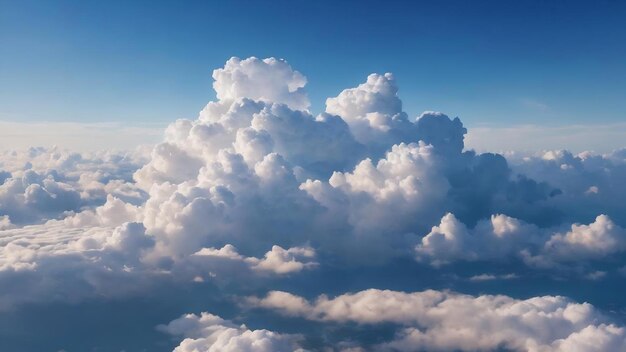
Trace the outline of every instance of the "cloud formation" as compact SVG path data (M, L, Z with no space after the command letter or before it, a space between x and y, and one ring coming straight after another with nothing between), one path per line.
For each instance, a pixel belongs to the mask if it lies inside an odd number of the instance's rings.
M550 151L533 154L477 153L464 145L467 131L460 119L429 110L413 118L404 113L393 74L370 74L363 83L327 99L325 111L313 116L305 90L306 78L282 59L233 58L213 73L217 101L208 102L196 119L179 119L165 128L163 141L151 148L125 152L74 153L51 147L0 153L0 313L25 306L85 302L95 299L125 300L173 287L191 293L211 289L213 298L231 300L271 290L265 298L250 298L247 303L324 326L321 341L319 330L286 333L269 319L268 330L249 329L209 313L186 315L158 329L182 340L176 351L221 350L277 351L330 345L356 350L373 346L383 350L491 350L501 348L535 351L564 350L620 349L624 347L624 330L587 303L580 304L558 295L572 293L555 289L554 295L522 299L494 294L477 296L431 290L413 293L415 281L424 285L456 276L458 285L486 285L495 279L554 280L608 281L626 265L619 255L626 251L626 154L623 149L604 155ZM386 324L397 326L394 337L369 342L357 335L352 342L337 338L332 326L351 324L373 329ZM312 295L337 291L356 287L360 292L311 300ZM389 284L399 291L371 289ZM295 289L305 297L279 291Z
M504 215L493 215L491 219L479 222L473 229L469 229L452 214L449 213L442 218L439 226L434 226L415 248L418 261L427 261L436 266L462 260L467 261L509 260L513 257L517 257L532 266L549 267L565 262L582 262L586 260L602 259L626 251L626 229L616 225L607 215L600 215L590 225L572 224L569 231L556 232L538 227Z
M226 351L257 352L273 352L304 351L296 346L298 337L274 332L267 330L250 330L244 325L237 325L230 321L208 313L204 312L199 315L187 314L165 325L161 325L157 328L166 333L177 336L183 336L184 340L175 348L173 352L188 352L205 351L209 352Z
M307 80L300 72L294 70L283 60L272 58L260 60L253 57L244 60L234 57L227 61L224 67L213 71L213 77L214 81L213 86L219 100L231 101L243 98L260 101L284 104L295 110L307 110L310 104L307 96L304 90Z
M135 186L132 180L132 173L144 162L141 153L117 153L109 152L80 154L56 149L32 148L24 152L12 151L3 153L0 158L0 215L8 216L13 224L20 225L38 224L50 219L64 218L69 214L103 204L110 196L135 204L139 204L145 201L145 193Z
M323 295L312 302L286 292L272 291L264 298L247 298L247 305L276 311L282 314L316 321L342 323L353 322L366 325L389 323L397 324L399 329L393 340L379 345L376 350L411 351L423 350L434 351L486 351L503 349L519 351L592 351L623 350L626 346L626 329L612 324L588 303L579 304L558 296L546 296L520 300L504 296L472 296L433 290L409 293L386 290L369 289L355 293L341 295L333 298Z
M267 272L277 274L286 274L298 272L308 268L313 268L319 264L311 260L315 257L315 251L309 247L296 247L285 249L277 245L273 246L271 250L267 252L263 258L245 257L239 254L234 246L230 245L226 245L220 249L210 248L204 248L195 253L195 256L219 258L235 262L240 262L246 264L251 270L262 273Z

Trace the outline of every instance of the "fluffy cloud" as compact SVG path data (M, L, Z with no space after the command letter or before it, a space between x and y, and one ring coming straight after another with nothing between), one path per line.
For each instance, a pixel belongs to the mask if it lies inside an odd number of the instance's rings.
M16 223L29 223L40 222L51 217L53 218L65 211L76 210L80 207L81 203L80 193L70 185L55 179L55 172L42 174L32 170L28 170L23 173L13 176L5 180L0 187L0 212L7 215Z
M215 315L204 312L199 315L187 314L165 325L160 325L156 327L161 331L176 336L181 336L185 338L174 350L174 352L189 352L200 351L215 352L219 351L226 352L278 352L305 351L297 347L298 336L281 334L267 330L250 330L244 325L236 325L232 321L223 319Z
M219 100L236 100L240 98L248 98L254 100L284 104L295 110L306 110L309 105L309 100L304 90L307 80L300 72L292 70L286 61L273 58L259 59L253 57L242 60L234 57L226 62L224 68L214 70L213 75L214 81L213 85Z
M592 249L589 243L577 240L580 236L551 237L545 229L562 227L562 200L571 193L551 186L553 179L543 177L544 183L516 173L503 156L463 150L466 130L459 119L428 111L412 120L403 111L393 74L371 75L363 83L327 100L325 112L315 116L307 110L306 79L281 59L234 58L213 72L218 101L209 102L195 120L177 120L166 129L164 140L149 152L80 154L39 148L4 154L1 162L3 183L0 187L0 214L3 228L41 223L50 219L63 219L63 226L50 222L50 229L62 240L64 231L74 233L74 229L106 228L107 237L125 223L140 223L151 244L139 259L147 268L198 274L205 278L223 264L218 255L198 256L214 248L240 250L248 256L237 254L243 268L260 273L290 273L314 266L312 252L352 265L382 263L395 257L410 257L417 243L417 257L434 265L459 260L492 260L514 253L540 266L550 253L563 262L570 254L597 260L622 249L611 242L620 231L603 236L604 226L591 232L600 234L590 242L604 241L604 247ZM618 153L595 162L615 169L622 159ZM598 181L597 186L586 185L586 197L603 194L605 186ZM542 157L541 161L561 159L576 165L581 163L566 154ZM81 244L90 243L92 236L84 234ZM298 247L307 242L312 248Z
M590 280L607 279L623 262L617 256L626 250L626 187L626 154L623 150L604 155L555 151L532 155L477 153L464 147L467 130L460 119L429 111L414 118L404 113L393 74L372 74L361 84L327 100L324 113L311 114L305 89L306 78L281 59L233 58L213 73L217 101L208 102L195 119L179 119L165 129L163 141L152 148L128 152L71 153L57 149L32 148L24 152L10 151L0 154L0 309L26 302L77 301L97 297L122 299L160 285L187 290L215 288L214 297L248 295L269 287L285 289L300 285L326 293L347 273L359 273L344 284L350 287L379 287L389 281L374 279L382 272L409 287L418 270L454 270L454 262L464 261L461 283L518 277L520 263L553 273L555 268L584 266L583 277ZM536 350L570 349L585 339L608 350L623 343L623 332L587 305L552 296L521 300L500 296L468 296L436 291L413 293L373 290L314 301L276 291L254 303L318 322L402 325L395 338L376 347L394 349L483 349L504 348ZM276 350L295 348L290 336L263 330L248 330L213 315L186 316L161 329L185 338L177 350L269 349ZM338 345L359 349L358 341L339 341ZM509 265L504 273L492 270L493 263ZM465 344L468 335L477 338Z
M155 280L154 271L144 267L141 261L142 254L153 246L153 239L145 235L145 229L141 223L126 223L114 228L108 227L69 227L61 221L50 221L43 225L35 225L0 231L0 311L13 308L18 304L32 302L70 301L76 302L95 297L121 297L130 294L136 294L149 287L149 280Z
M532 222L548 214L546 201L559 193L546 184L514 175L503 156L464 151L463 137L467 131L459 119L434 112L425 112L413 122L403 111L392 74L369 75L366 82L327 100L327 111L315 117L306 110L303 101L305 80L283 60L233 59L214 73L218 101L208 103L196 120L178 120L167 128L164 141L153 149L150 160L134 174L137 186L150 194L143 210L143 224L157 242L157 251L166 256L185 257L203 248L230 243L256 256L260 255L259 250L275 244L287 248L309 242L324 251L345 253L345 258L376 258L381 261L397 255L408 255L416 237L450 211L471 225L495 212L507 213Z
M522 259L529 265L544 267L551 267L561 262L581 262L585 260L601 259L626 250L626 230L617 225L607 215L600 215L589 225L572 224L570 231L556 232L546 229L541 229L535 226L504 215L493 215L489 221L480 221L474 228L470 229L453 215L449 213L442 218L439 226L434 226L415 248L417 260L428 261L433 265L438 266L459 260L472 261L506 260L515 257Z
M315 257L315 251L309 247L297 247L285 249L279 246L273 246L271 250L267 252L263 258L245 257L239 254L234 246L230 245L226 245L220 249L210 248L204 248L194 254L194 256L221 258L231 261L245 263L251 270L263 273L286 274L298 272L308 268L313 268L319 264L311 260Z
M65 217L63 220L66 224L76 227L95 226L118 226L126 222L133 222L140 221L142 217L141 208L130 203L126 203L119 199L109 194L107 197L106 203L101 206L97 207L93 210L89 209L79 213Z
M564 150L560 150L540 152L531 156L518 153L513 153L508 157L515 172L523 173L536 180L546 182L558 188L561 192L560 196L549 199L553 206L560 210L564 221L579 222L593 218L598 214L606 214L622 226L626 226L626 204L620 200L626 197L626 185L622 181L626 175L626 157L623 149L603 155L585 152L576 155Z
M563 297L555 296L546 296L520 300L504 296L472 296L433 290L410 293L386 290L369 289L352 294L345 294L332 298L322 295L312 302L286 292L273 291L263 298L248 298L246 304L316 321L342 323L352 322L369 325L391 323L401 326L393 341L377 346L381 350L408 351L426 350L433 351L485 351L501 349L525 351L594 351L621 350L626 348L626 329L612 324L590 304L575 303Z
M154 285L164 281L172 285L184 285L194 282L233 283L237 285L263 284L258 280L269 279L273 276L287 276L316 268L315 251L309 247L297 247L286 249L275 245L261 258L243 256L231 245L226 245L220 249L204 248L189 256L164 261L163 257L155 256L155 238L147 233L142 223L126 222L117 226L103 226L105 220L97 218L98 212L89 214L89 221L98 220L86 226L80 226L74 221L50 221L45 224L0 230L0 312L17 304L32 302L67 301L77 302L94 297L125 297L144 293Z
M0 215L9 217L15 225L37 224L50 219L64 218L68 212L77 212L85 208L104 203L108 197L113 196L129 202L138 203L145 201L145 194L131 183L132 174L143 162L140 154L92 153L79 154L62 151L56 149L33 148L21 152L15 151L5 152L0 158L0 168L7 170L0 173Z
M0 230L3 230L8 229L12 227L12 224L8 215L2 215L4 216L0 216Z
M187 314L165 325L157 326L160 331L176 336L183 336L184 340L175 348L173 352L191 352L200 351L215 352L219 351L264 352L279 352L304 351L297 346L297 336L282 334L267 330L250 330L244 325L237 325L230 321L222 319L218 316L204 312L199 315Z
M579 259L582 257L601 257L609 253L614 253L626 250L626 230L614 224L608 216L602 214L596 218L594 222L588 225L572 225L571 230L564 234L557 234L551 237L549 241L545 244L546 249L557 256L572 260L574 258Z
M350 125L351 130L359 142L372 147L385 149L389 146L401 141L411 141L415 136L415 125L409 121L407 116L402 110L402 103L397 95L398 89L392 74L388 73L384 75L372 74L367 77L367 81L355 88L343 90L336 98L328 98L326 102L326 112L340 116Z

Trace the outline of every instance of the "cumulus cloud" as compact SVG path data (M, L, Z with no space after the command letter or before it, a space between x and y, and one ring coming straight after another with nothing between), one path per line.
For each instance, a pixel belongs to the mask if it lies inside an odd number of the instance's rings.
M613 324L589 303L576 303L560 296L544 296L521 300L503 296L471 296L449 292L432 290L410 293L386 290L371 289L354 293L344 294L333 298L323 295L312 301L282 291L273 291L263 298L247 298L248 305L276 311L285 315L301 317L310 320L325 322L345 323L352 322L369 325L391 323L401 326L393 340L378 346L379 350L410 351L422 350L437 351L485 351L501 349L525 351L568 351L572 350L589 351L621 350L626 348L626 329ZM578 344L586 339L587 343Z
M216 287L216 296L250 294L279 283L283 289L314 281L318 292L327 292L342 274L358 271L368 278L353 278L358 288L383 286L367 274L393 273L405 283L415 281L414 270L443 270L456 262L473 263L476 269L460 273L463 283L515 278L521 263L538 270L583 266L588 285L607 276L624 262L615 258L626 250L626 186L626 152L621 150L605 155L551 151L534 155L478 153L465 147L467 130L459 118L432 111L411 118L404 112L393 74L370 74L364 82L327 99L325 111L314 116L309 109L305 77L282 59L233 58L213 73L217 101L208 102L195 119L180 119L167 126L161 144L131 152L74 153L52 147L0 153L0 309L26 302L77 301L91 297L125 297L161 284L192 290L198 287ZM568 349L586 339L609 349L624 343L622 328L612 325L591 306L552 296L522 300L501 296L469 296L437 291L410 293L372 290L312 301L277 290L250 302L320 323L400 324L395 340L375 342L378 348L415 350L504 348L533 350ZM184 338L177 350L276 350L296 348L292 336L263 330L251 330L207 313L182 317L161 329ZM500 273L483 264L513 263ZM336 346L359 349L359 341L343 341ZM465 345L468 335L476 339Z
M64 211L77 210L81 204L81 200L80 193L69 184L55 180L55 173L38 173L32 170L28 170L20 175L7 179L0 187L0 213L8 215L15 223L30 223L39 222L51 217L55 217Z
M213 73L218 101L209 102L195 120L178 119L165 129L164 140L148 152L122 153L72 153L53 149L33 148L25 152L6 152L1 161L3 183L0 187L0 212L3 229L62 218L63 226L50 223L52 233L92 228L107 229L108 236L125 223L139 223L152 244L140 259L148 267L208 274L197 267L217 265L215 254L202 259L198 254L231 245L243 267L258 273L291 273L315 266L314 252L353 265L382 263L391 258L413 256L413 246L419 259L437 265L460 260L490 260L514 253L539 267L549 252L563 262L571 252L593 260L622 250L609 241L619 237L619 231L602 236L605 227L600 226L591 242L604 241L604 247L593 249L575 236L551 237L545 229L562 227L563 199L571 193L567 184L552 187L553 179L545 176L551 168L523 161L544 176L539 182L510 167L503 155L477 153L463 149L466 130L460 119L429 111L412 120L404 113L393 74L370 74L365 82L326 101L326 111L314 117L307 109L306 78L281 59L233 58ZM579 157L615 169L622 159L618 153L609 158ZM585 187L587 198L604 194L605 184L599 181ZM542 157L542 163L560 158L573 165L583 163L566 154ZM83 236L81 244L91 242L90 236Z
M383 75L375 74L368 75L366 82L354 88L344 90L336 97L326 99L326 111L331 114L341 116L350 126L357 140L362 143L383 149L400 141L414 138L415 128L414 124L409 121L407 116L402 110L402 103L397 94L398 88L391 72Z
M106 203L101 206L97 207L93 210L89 209L79 213L65 217L63 220L66 224L76 227L95 226L118 226L126 222L135 222L141 220L141 208L130 203L126 203L119 199L109 194L107 197Z
M174 352L187 352L204 351L211 352L215 351L268 352L278 352L305 351L298 347L297 342L299 337L291 335L278 333L264 329L258 330L250 330L244 325L237 325L218 316L204 312L199 315L187 314L165 325L160 325L156 327L161 331L176 336L185 337L174 350Z
M0 230L3 230L8 229L12 227L12 224L8 215L2 215L4 216L0 216Z
M536 180L550 183L561 191L560 195L549 200L555 208L561 209L564 219L573 222L579 222L583 219L590 219L600 214L606 214L623 226L626 226L626 203L619 201L626 196L626 185L622 181L626 175L626 159L623 150L618 150L604 155L587 152L576 154L563 150L552 150L529 155L521 153L513 153L508 157L515 172L523 173Z
M559 193L546 184L514 175L503 156L465 151L463 140L467 131L459 119L435 112L425 112L413 121L403 112L393 74L370 75L364 84L343 91L337 97L328 99L325 112L314 117L305 107L304 78L284 61L234 58L214 73L218 101L208 103L196 120L178 120L167 128L164 141L153 149L150 160L133 175L137 186L149 194L143 210L143 224L157 242L157 251L166 256L187 256L203 248L230 243L251 253L275 244L287 248L309 242L325 251L348 253L345 258L376 258L382 260L397 255L407 255L417 236L450 210L470 225L496 212L506 212L531 222L547 215L545 201Z
M106 152L81 154L63 151L57 149L33 148L25 151L9 151L0 156L0 167L9 171L3 171L0 184L0 215L9 217L14 225L23 225L41 223L47 220L62 218L69 212L77 212L85 208L104 203L108 197L113 196L129 202L138 203L145 201L145 193L131 183L132 174L141 164L143 160L140 154L124 153L119 154Z
M530 263L540 265L550 265L550 263L559 261L572 262L584 260L601 259L617 253L623 253L626 249L626 229L616 225L607 215L600 215L590 225L573 224L570 231L563 233L557 233L551 236L549 240L545 243L539 255L535 257L528 256L527 259Z
M573 224L570 231L560 232L541 228L504 215L493 215L490 220L480 221L474 228L470 229L453 215L449 213L442 218L439 226L434 226L415 248L418 261L427 261L436 266L447 264L457 261L474 261L507 260L516 257L523 260L530 265L538 267L551 267L563 262L580 262L587 260L606 258L626 250L626 230L615 224L607 215L600 215L590 225Z
M76 302L95 297L120 297L130 294L136 294L149 287L148 281L155 278L150 273L155 270L148 270L142 265L141 258L143 253L153 246L153 239L145 234L145 229L141 223L126 223L114 228L94 226L86 227L69 227L61 221L50 221L42 225L34 225L0 231L0 302L0 310L15 308L17 304L33 302L67 301Z
M300 72L293 70L286 61L274 58L260 59L253 57L242 60L234 57L227 61L224 67L213 71L214 81L213 85L219 100L236 100L240 98L248 98L254 100L284 104L295 110L306 110L310 103L304 90L307 80Z
M319 264L311 260L315 257L315 250L309 247L296 247L285 249L279 246L273 246L271 250L267 252L263 258L249 257L245 257L239 254L234 246L230 245L226 245L220 249L210 248L204 248L193 254L196 256L221 258L236 262L241 262L247 264L252 271L279 274L286 274L298 272L308 268L313 268Z

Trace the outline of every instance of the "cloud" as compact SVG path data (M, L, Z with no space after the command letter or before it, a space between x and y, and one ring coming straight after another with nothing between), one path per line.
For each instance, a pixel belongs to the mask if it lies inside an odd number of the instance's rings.
M264 258L259 260L252 260L253 265L252 268L257 271L266 271L281 274L285 274L294 272L298 272L306 268L315 267L318 263L309 260L315 256L315 251L311 248L297 247L291 248L286 250L279 246L273 246L271 251L267 252ZM301 262L297 260L302 258L308 262Z
M105 203L101 206L97 207L93 210L89 209L79 213L64 218L63 221L68 225L77 227L96 226L118 226L124 223L140 221L142 217L141 208L132 204L123 202L123 201L109 194Z
M17 225L38 224L50 219L57 219L90 207L100 205L110 196L130 202L139 203L145 201L145 193L130 182L132 174L142 162L141 154L104 152L98 153L74 153L56 149L32 148L25 151L5 151L0 160L0 167L9 171L3 171L3 181L0 185L0 214L10 217L12 222Z
M21 226L59 219L65 225L50 224L51 238L64 238L62 232L101 227L108 237L124 223L139 223L152 244L139 259L143 269L174 271L206 279L219 270L234 270L198 255L203 249L236 247L242 267L255 272L290 273L312 267L316 263L309 254L314 253L346 265L378 265L394 259L415 256L434 265L457 261L500 260L504 253L516 255L539 268L549 252L564 261L568 253L584 253L585 258L599 260L614 253L573 242L573 236L550 239L547 228L556 233L569 221L575 222L583 216L570 216L568 199L601 197L621 174L623 155L574 157L566 153L516 163L514 170L503 156L496 154L478 154L463 147L466 130L461 121L436 112L425 112L412 121L403 111L393 74L370 74L365 82L327 100L326 111L314 117L307 109L306 79L281 59L233 58L213 73L218 100L208 103L196 120L177 120L166 128L163 141L150 150L131 153L71 153L56 149L33 148L23 152L6 152L1 159L2 175L0 210L4 227ZM615 175L574 189L569 183L555 182L558 174L585 168L581 166L556 170L550 166L560 158L566 163L614 170ZM604 202L611 218L622 209L620 201ZM609 242L620 235L611 233L595 239ZM80 242L86 245L93 239L86 235ZM538 180L524 175L526 169Z
M549 216L544 204L555 192L550 186L521 176L515 178L503 156L464 151L463 139L467 131L459 119L435 112L425 112L412 122L403 111L392 74L369 75L366 82L328 99L326 112L314 117L298 103L305 94L305 80L284 61L232 58L223 69L215 70L215 86L219 99L206 105L196 120L178 120L167 128L164 142L155 146L147 163L134 174L135 184L150 195L145 204L143 223L157 242L157 251L166 256L187 256L204 247L222 246L228 242L258 257L260 248L276 245L287 248L310 242L324 251L339 253L349 261L358 258L377 258L382 261L397 255L410 255L407 250L420 232L428 228L449 210L471 225L495 212L504 212L532 221ZM558 222L555 216L542 221ZM366 238L355 245L354 238Z
M165 325L161 325L157 327L160 331L176 336L183 336L184 340L175 348L173 352L218 351L265 352L278 352L305 351L297 347L298 336L282 334L267 330L250 330L244 325L237 325L230 321L222 319L218 316L204 312L199 315L187 314Z
M626 185L626 153L623 149L604 155L558 151L498 154L473 152L465 143L468 131L459 118L428 110L414 118L404 113L393 74L370 74L364 82L328 99L324 113L311 114L305 87L307 79L282 59L233 58L213 73L217 100L209 102L195 119L177 119L165 129L161 143L134 151L75 153L52 147L0 152L0 310L102 299L120 300L183 291L187 296L168 295L177 315L190 309L185 302L204 302L199 296L225 300L272 290L267 297L249 300L255 305L273 309L323 327L302 332L308 346L331 344L336 348L424 349L429 350L506 348L536 351L566 349L586 338L603 348L622 347L624 332L588 304L578 304L556 295L523 300L499 295L470 296L442 291L405 292L373 289L329 298L324 295L313 301L275 289L312 294L375 287L413 290L436 286L514 292L513 286L552 283L556 274L563 280L573 280L570 270L591 286L599 279L609 280L625 263L619 256L626 250ZM297 331L297 326L282 329L279 322L267 318L267 330L251 330L207 313L182 317L161 330L183 338L178 350L260 349L289 350L301 341L291 335L271 331ZM378 337L374 342L356 333L353 341L338 337L337 325L362 328ZM517 278L505 287L476 282ZM555 294L572 294L567 285L552 285ZM386 323L395 326L395 338L382 332ZM576 292L577 296L593 301L596 295ZM217 311L208 306L196 310Z
M607 215L600 215L590 225L571 224L571 231L561 232L541 228L504 215L493 215L489 221L485 220L478 223L474 228L470 229L452 214L449 213L442 218L439 226L434 226L415 248L416 258L420 261L427 261L436 267L458 261L480 261L521 259L529 265L536 267L553 267L559 263L572 262L607 258L612 255L626 250L626 230L615 224Z
M626 226L626 205L618 200L626 196L626 185L622 181L626 175L626 160L623 150L616 150L610 153L602 155L586 152L575 154L565 150L552 150L534 153L530 155L519 153L512 153L509 157L513 170L517 173L524 173L529 177L536 180L549 183L561 191L560 195L549 200L553 207L560 209L570 222L580 222L582 218L586 221L595 217L599 214L606 214L623 226Z
M81 205L81 200L80 193L70 185L64 182L57 180L54 173L38 173L32 170L27 170L21 174L17 174L8 179L0 186L0 213L8 215L15 223L24 223L42 221L48 218L57 216L65 211L78 210Z
M154 245L153 239L145 235L145 229L141 223L126 223L114 228L108 227L68 227L61 221L50 221L42 225L34 225L0 231L0 310L13 309L19 304L30 302L78 302L95 297L120 297L138 293L150 286L149 281L155 279L154 275L142 265L141 258L143 253Z
M383 75L375 74L368 75L366 82L354 88L344 90L336 97L326 99L326 112L340 116L344 119L359 142L376 147L382 147L383 149L402 140L406 140L415 130L414 124L409 121L407 116L402 110L402 103L397 94L398 88L391 72Z
M12 224L10 219L8 215L2 215L4 216L0 216L0 230L3 230L8 229L12 227Z
M626 346L626 329L613 324L588 303L575 303L563 297L555 296L544 296L521 300L503 296L471 296L449 292L432 290L409 293L386 290L369 289L355 293L344 294L333 298L322 295L312 302L286 292L273 291L263 298L247 298L247 305L276 311L282 314L318 321L345 324L351 322L367 325L393 323L400 327L394 339L378 346L377 350L412 351L418 350L441 351L459 350L466 351L506 349L524 351L568 351L573 350L590 351L623 350ZM584 338L591 342L578 345Z
M296 247L285 249L279 246L273 246L271 250L267 252L263 258L245 257L239 254L234 246L230 245L226 245L220 249L210 248L203 248L193 255L198 256L222 258L237 262L242 262L249 266L251 270L263 273L286 274L293 273L312 268L319 264L311 260L315 257L315 250L309 247Z
M285 249L275 245L261 258L241 256L233 245L226 245L220 249L204 248L191 255L175 259L155 255L156 239L147 233L143 224L138 222L125 222L116 226L106 225L106 220L97 217L102 212L89 213L91 223L85 226L73 221L49 221L45 224L0 230L0 312L21 303L58 301L81 302L95 297L122 298L144 294L154 286L165 282L169 285L186 285L195 281L210 281L215 284L262 285L273 276L290 276L306 270L314 269L319 265L315 260L315 251L309 247L296 247Z
M214 81L213 85L219 100L236 100L240 98L248 98L254 100L284 104L295 110L307 110L310 104L307 96L304 90L307 80L300 72L292 70L286 61L273 58L259 59L252 57L243 60L233 57L227 61L224 67L213 71Z
M525 260L529 265L546 266L550 266L554 263L563 262L578 262L586 260L601 260L615 254L624 252L626 249L626 229L616 225L607 215L599 215L594 222L588 225L574 224L571 225L571 230L564 233L554 233L543 246L538 255L534 256L528 251L522 252Z

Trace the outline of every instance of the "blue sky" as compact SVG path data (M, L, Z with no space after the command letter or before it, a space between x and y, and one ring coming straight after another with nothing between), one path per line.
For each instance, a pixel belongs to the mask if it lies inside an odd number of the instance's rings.
M325 98L363 81L371 72L394 72L407 113L412 117L427 109L461 117L467 126L491 125L502 126L525 124L557 125L622 122L626 106L626 25L626 4L616 1L576 2L552 1L478 1L407 2L381 1L342 2L318 1L261 1L187 2L139 1L0 1L0 120L19 122L45 121L151 123L164 124L176 118L194 118L205 103L213 97L211 72L232 56L282 57L309 79L308 89L314 113L323 110Z

